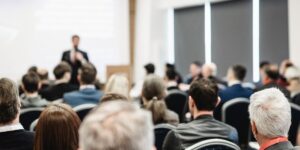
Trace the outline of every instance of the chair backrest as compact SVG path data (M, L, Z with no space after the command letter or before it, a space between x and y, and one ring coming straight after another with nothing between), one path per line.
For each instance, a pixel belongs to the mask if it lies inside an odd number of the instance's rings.
M186 150L240 150L240 147L233 143L229 141L221 139L207 139L209 140L205 140L197 143L185 149Z
M250 122L248 110L248 105L249 107L250 102L248 99L244 98L236 98L231 100L230 100L223 105L222 108L222 121L236 128L238 132L239 140L239 145L243 148L247 148L250 140L251 131L250 128Z
M168 94L165 99L166 104L168 108L169 109L177 113L179 117L181 123L184 122L185 118L185 114L188 110L187 111L187 106L188 98L187 94L179 90L175 89L169 91Z
M20 113L20 122L24 128L26 130L30 130L30 126L33 121L39 118L39 117L41 113L44 109L45 108L37 107L35 108L30 108L22 109Z
M33 121L30 126L30 130L28 131L34 132L37 125L39 119L37 119Z
M176 129L174 128L176 127L169 124L159 124L154 127L155 137L155 145L157 150L162 150L162 148L164 140L170 130L171 131L172 129Z
M296 145L298 133L298 131L300 124L300 106L299 106L295 104L291 103L291 108L292 122L289 132L289 139L293 145Z
M82 122L85 117L93 108L97 106L96 104L83 104L78 106L77 106L73 108L73 109L77 114L81 120Z

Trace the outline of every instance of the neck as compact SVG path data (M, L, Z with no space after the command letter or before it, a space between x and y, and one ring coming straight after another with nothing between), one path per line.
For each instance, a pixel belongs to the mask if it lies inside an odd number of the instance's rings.
M262 146L266 144L266 143L270 143L271 141L275 139L276 139L281 137L269 138L261 135L257 135L257 141L260 146Z
M0 127L4 126L13 125L19 124L19 113L16 118L12 121L8 123L2 124L0 124Z
M240 84L242 82L236 79L233 79L229 81L228 84L230 86L237 84Z
M35 93L26 93L26 96L29 97L37 97L38 96L38 92L33 92Z
M196 118L200 116L207 115L209 115L213 116L213 111L201 111L195 110L193 114L193 117Z

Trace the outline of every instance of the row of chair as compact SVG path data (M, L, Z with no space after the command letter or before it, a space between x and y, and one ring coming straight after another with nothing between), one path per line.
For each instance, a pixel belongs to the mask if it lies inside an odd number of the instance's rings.
M33 131L37 123L37 121L40 115L44 109L45 108L39 107L35 107L37 108L26 108L21 110L20 115L20 122L24 128L24 129L28 130ZM84 104L73 108L73 109L78 115L81 120L85 119L84 118L89 112L91 110L98 105L92 104Z

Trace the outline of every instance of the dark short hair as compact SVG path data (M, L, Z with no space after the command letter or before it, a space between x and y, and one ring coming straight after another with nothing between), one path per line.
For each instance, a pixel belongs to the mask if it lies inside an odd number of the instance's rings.
M30 72L26 74L22 77L22 83L24 87L24 88L27 92L32 93L37 92L39 89L39 84L40 80L39 76L35 73L34 72Z
M202 67L202 63L199 61L193 61L192 64L196 65L198 67Z
M37 73L38 71L38 70L37 66L31 66L28 70L28 72L33 72Z
M278 79L279 79L280 75L279 70L277 69L273 69L269 66L270 67L265 68L265 73L267 77L274 81Z
M48 80L49 78L49 74L47 70L46 72L42 74L38 72L39 73L37 73L40 79L43 80Z
M262 69L266 66L271 64L270 63L269 61L268 61L261 61L259 66L261 70Z
M247 71L245 67L241 65L233 65L235 66L231 66L233 67L231 68L236 79L241 80L239 81L243 81L246 75Z
M177 74L175 70L170 69L166 71L166 76L168 79L169 80L176 80Z
M147 73L147 74L151 74L155 73L155 68L154 64L150 63L149 63L144 66L144 67Z
M168 71L169 69L172 70L176 70L176 68L174 64L166 63L166 67Z
M121 100L125 101L129 101L127 97L121 94L115 93L108 93L106 94L101 98L100 102L101 104L105 102L112 101Z
M70 73L72 72L72 68L71 67L68 63L64 62L59 63L54 69L53 72L55 76L56 79L60 79L63 78L64 74L66 73Z
M16 117L18 113L20 105L18 97L19 93L18 94L18 89L15 83L9 79L5 78L1 78L0 81L0 124L7 124L13 121Z
M218 88L216 83L212 81L205 79L200 79L192 82L189 92L189 94L192 98L195 103L198 110L201 110L210 111L214 110L217 104L218 100Z
M83 82L85 84L94 84L94 83L96 79L97 71L94 65L90 63L86 63L84 64L83 64L79 70L79 75L82 83Z
M74 40L76 38L80 39L79 35L76 35L76 34L72 36L72 40Z

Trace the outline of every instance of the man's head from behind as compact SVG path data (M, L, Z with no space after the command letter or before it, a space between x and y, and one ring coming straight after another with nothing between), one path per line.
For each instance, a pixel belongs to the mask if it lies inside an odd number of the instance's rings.
M194 61L190 66L189 71L192 77L197 77L201 72L202 63L198 61Z
M41 85L39 76L35 73L33 72L29 72L23 76L22 79L22 85L23 89L25 92L26 93L34 93L38 92L39 89Z
M65 79L69 81L71 78L72 69L70 65L69 64L65 62L63 62L59 63L54 69L53 72L54 74L56 79L58 80Z
M228 81L235 81L235 80L239 81L243 81L246 75L247 71L245 67L241 65L235 65L233 66L228 69L227 76Z
M97 74L97 70L96 70L95 66L90 63L86 63L84 64L83 64L81 68L78 71L78 80L81 86L82 85L94 84L96 79Z
M212 112L220 101L218 97L218 89L217 85L213 82L209 80L205 79L200 79L193 82L192 83L189 92L189 107L191 112L194 117L196 117L197 113L202 112L200 111Z
M12 123L15 120L19 113L20 107L20 102L18 96L18 89L14 82L6 78L1 78L0 81L0 126Z
M149 63L144 66L144 67L147 75L152 74L156 73L155 72L155 68L154 64L150 63Z
M266 84L270 83L271 82L275 82L279 79L280 75L278 66L274 64L271 64L265 68L264 73L263 83Z
M79 131L80 141L80 146L81 150L116 150L120 149L127 150L152 150L153 148L154 140L152 120L150 113L145 111L141 109L137 106L129 102L121 101L113 101L104 103L86 117L81 126Z
M282 92L278 89L274 88L264 90L254 93L250 98L250 102L249 111L252 128L252 131L256 138L259 143L264 139L272 139L278 137L287 137L288 133L291 123L291 107L288 101Z

